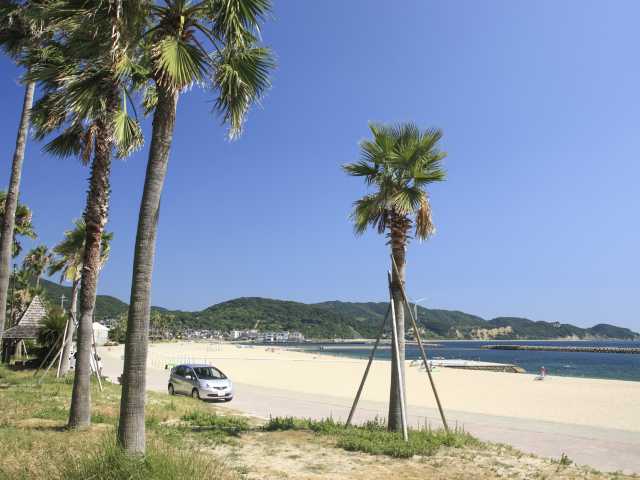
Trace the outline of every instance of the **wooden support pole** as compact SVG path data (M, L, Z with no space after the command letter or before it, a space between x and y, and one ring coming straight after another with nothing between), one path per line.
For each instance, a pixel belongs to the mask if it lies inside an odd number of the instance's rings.
M422 359L424 363L430 384L436 400L437 405L444 428L447 433L449 433L449 429L436 387L429 366L425 349L421 340L417 323L412 311L403 285L400 282L400 287L404 302L409 313L413 328L415 337L419 347ZM397 274L398 272L398 268L392 255L391 257L392 263Z
M101 393L103 390L103 388L101 380L101 374L100 369L98 363L98 358L96 345L95 338L95 333L93 327L93 323L91 327L92 329L92 338L93 356L95 364L95 371Z
M382 336L384 332L385 325L387 321L391 309L390 305L382 321L379 332L369 357L367 365L362 379L360 384L355 398L350 411L346 424L348 426L350 425L357 406L370 369L373 360L380 341Z
M404 379L402 373L402 367L400 363L399 347L397 325L393 297L391 287L391 273L388 271L388 280L390 299L391 319L393 331L393 338L398 380L398 387L400 399L400 404L402 428L403 439L408 442L408 433L406 409L406 405L404 395Z
M67 316L67 319L65 323L65 326L63 336L62 352L59 357L58 365L57 369L56 378L60 378L62 360L64 355L64 349L66 345L67 339L67 333L69 325L69 319Z
M39 372L45 364L49 358L50 354L55 350L58 343L59 339L56 339L56 340L41 363L34 373L34 377L36 377Z

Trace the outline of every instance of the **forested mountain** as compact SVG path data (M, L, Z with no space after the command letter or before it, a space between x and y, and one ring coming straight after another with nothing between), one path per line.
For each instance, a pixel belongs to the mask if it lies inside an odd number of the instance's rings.
M350 302L332 301L313 304L254 297L242 297L217 304L200 311L191 312L152 307L164 314L171 315L174 328L179 329L189 328L228 331L234 329L285 330L300 331L308 338L373 338L376 334L389 304L382 302ZM600 324L586 329L556 322L534 321L525 318L503 317L487 320L477 316L458 311L418 307L418 322L429 338L444 339L591 339L640 339L640 335L626 328L605 324ZM127 311L127 304L114 297L98 295L96 307L96 319L113 318ZM43 284L52 302L59 303L62 292L69 299L71 289L43 280Z
M99 320L107 318L115 318L127 311L129 305L115 297L106 295L97 295L96 302L96 309L95 318ZM41 279L41 285L44 289L46 298L53 304L60 305L62 295L64 294L65 298L65 304L68 308L71 297L71 287L52 282L45 279Z

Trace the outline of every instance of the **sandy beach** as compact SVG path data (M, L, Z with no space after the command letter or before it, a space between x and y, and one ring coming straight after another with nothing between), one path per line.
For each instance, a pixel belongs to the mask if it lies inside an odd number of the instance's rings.
M433 374L444 406L449 409L478 413L628 430L640 432L640 382L560 377L549 377L544 382L534 381L534 375L462 370L439 368ZM229 375L234 382L295 392L353 398L366 364L365 360L293 351L284 348L259 346L241 348L232 344L217 345L191 342L150 344L149 367L164 369L165 364L185 362L213 363ZM425 371L407 363L407 402L409 406L435 407L435 401L428 385ZM361 399L380 402L388 401L390 361L374 361ZM122 347L106 347L107 354L122 356Z
M490 440L514 444L519 448L547 456L559 456L561 452L573 452L577 460L605 470L640 471L634 452L640 451L640 382L560 377L550 377L543 381L535 381L533 375L438 368L433 373L445 410L450 413L450 423L463 425L474 434ZM166 365L186 362L211 363L223 370L236 384L236 398L229 406L264 416L285 414L312 417L330 414L340 418L345 418L366 364L366 360L341 357L262 346L244 347L232 344L184 343L152 343L149 348L147 389L166 390ZM407 403L413 424L427 422L437 424L436 404L428 384L425 371L407 362ZM389 394L389 361L374 361L362 398L362 409L358 419L384 414ZM122 370L123 346L100 348L106 375L115 378Z

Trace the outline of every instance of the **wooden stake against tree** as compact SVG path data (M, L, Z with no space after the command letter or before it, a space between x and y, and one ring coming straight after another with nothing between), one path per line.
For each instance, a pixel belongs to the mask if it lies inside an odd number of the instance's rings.
M400 287L404 303L409 313L414 332L414 336L419 346L421 355L436 401L437 405L444 428L447 433L449 433L449 429L434 381L429 366L425 349L421 340L416 319L415 320L413 312L410 307L408 299L403 285L400 283ZM393 257L391 254L391 258L393 267L397 272L397 266Z
M366 368L355 398L350 411L346 424L348 426L350 425L357 406L365 383L368 376L369 371L380 341L383 334L386 323L391 310L391 306L389 306L381 324L380 329L372 350L370 354Z

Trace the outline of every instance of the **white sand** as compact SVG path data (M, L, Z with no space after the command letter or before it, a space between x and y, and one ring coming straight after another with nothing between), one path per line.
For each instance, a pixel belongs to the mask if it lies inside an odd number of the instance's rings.
M433 374L443 405L448 409L466 412L540 420L640 432L640 382L559 377L551 377L543 381L534 381L533 375L438 368ZM162 369L166 363L194 362L215 364L237 383L309 394L316 394L353 398L365 368L366 360L292 351L275 347L275 351L265 346L245 348L230 344L185 343L159 343L150 345L148 364L153 370ZM430 389L425 371L407 364L408 406L435 407L435 401ZM361 399L380 402L388 401L390 361L375 361ZM119 346L101 348L105 363L113 364L123 356L123 347Z

